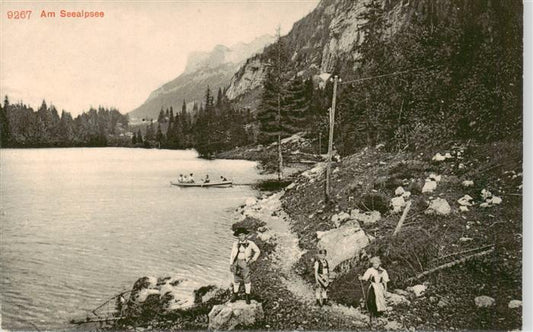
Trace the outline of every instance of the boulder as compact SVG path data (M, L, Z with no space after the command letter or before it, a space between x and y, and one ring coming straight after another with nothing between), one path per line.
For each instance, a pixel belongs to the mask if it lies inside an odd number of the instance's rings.
M514 309L512 308L518 308L522 306L522 301L518 300L511 300L508 305L508 308Z
M437 198L431 201L429 206L426 210L425 212L426 214L447 215L451 213L451 208L447 201L441 198Z
M129 299L126 305L126 309L130 314L137 315L144 313L158 313L166 311L170 311L187 308L193 306L195 302L195 293L189 290L194 289L196 284L188 280L168 277L158 280L153 277L143 277L136 281L132 289Z
M410 287L408 287L407 290L411 292L417 297L418 297L422 296L425 292L428 286L421 284Z
M387 304L393 306L404 305L408 305L411 303L410 302L406 297L406 296L388 292L386 294L386 300Z
M475 303L478 308L485 308L492 307L495 303L495 299L491 297L487 296L479 296L474 299L474 301Z
M422 193L431 193L436 190L437 186L437 182L433 180L429 179L426 179L425 183L422 189Z
M332 270L339 264L344 261L352 258L358 256L361 250L367 246L370 242L369 238L363 230L357 225L346 224L342 226L325 232L316 233L319 238L318 247L327 250L330 270Z
M404 296L404 297L408 297L410 293L407 291L400 289L395 289L394 288L393 293Z
M253 325L264 318L264 314L262 304L257 302L254 299L249 305L245 303L245 301L240 300L233 303L229 302L224 304L214 306L208 314L209 320L208 330L233 330L237 327L242 328Z
M398 213L402 211L403 207L407 206L406 205L406 202L404 198L401 196L397 197L395 197L391 199L391 204L393 214L394 213Z
M359 222L361 222L366 225L373 224L377 223L381 218L381 213L378 211L373 211L361 212L361 211L357 209L353 209L351 212L351 217Z
M161 286L161 299L162 309L166 311L171 311L179 309L183 309L188 308L194 305L195 301L195 293L187 290L191 289L195 289L196 283L186 279L181 279L180 283L173 283L171 281Z

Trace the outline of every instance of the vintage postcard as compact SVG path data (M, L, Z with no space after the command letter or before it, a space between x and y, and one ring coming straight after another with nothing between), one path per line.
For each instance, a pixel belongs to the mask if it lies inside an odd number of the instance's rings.
M524 6L521 0L234 0L0 1L0 325L3 330L208 330L523 330L523 274Z

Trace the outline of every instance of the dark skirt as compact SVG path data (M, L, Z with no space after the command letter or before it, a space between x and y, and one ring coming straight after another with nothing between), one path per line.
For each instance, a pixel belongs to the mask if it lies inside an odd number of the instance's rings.
M371 285L368 292L366 304L367 304L367 308L372 316L376 317L381 316L382 312L378 311L377 308L376 301L376 297L373 286Z

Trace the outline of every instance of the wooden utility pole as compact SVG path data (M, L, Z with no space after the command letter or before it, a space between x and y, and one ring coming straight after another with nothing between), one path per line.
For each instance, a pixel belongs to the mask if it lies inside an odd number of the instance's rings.
M278 120L278 162L279 160L278 169L278 180L281 180L283 177L283 162L281 142L282 123L281 114L281 91L282 87L281 76L281 49L280 30L280 26L278 26L277 30L278 46L277 44L278 58L278 103L277 108L278 114L277 112Z
M319 130L319 136L318 151L318 155L321 155L321 136L320 127Z
M331 163L333 151L333 135L335 119L336 96L338 80L340 80L336 74L334 77L333 95L332 100L332 105L329 111L329 121L330 119L329 132L328 152L327 159L326 177L325 194L325 198L326 202L330 202L331 199L330 194L330 183L331 167Z

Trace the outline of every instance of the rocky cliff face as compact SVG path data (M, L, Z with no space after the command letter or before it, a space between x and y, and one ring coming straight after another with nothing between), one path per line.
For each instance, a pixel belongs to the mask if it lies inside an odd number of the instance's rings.
M321 73L334 71L337 66L343 66L359 58L358 46L364 41L364 35L359 27L366 22L361 17L365 10L366 0L322 0L315 10L299 21L295 23L288 35L281 37L290 52L294 73L308 77L317 75ZM384 0L382 4L391 25L391 35L418 15L431 15L435 14L443 16L453 7L449 0ZM265 58L264 54L260 54L250 59L246 63L234 76L226 93L227 97L231 100L238 98L249 92L261 87L265 68L264 64Z
M202 101L206 88L208 84L214 93L220 88L225 88L244 61L256 53L262 51L264 47L273 41L274 37L266 35L260 37L249 43L241 43L228 47L222 45L218 45L210 52L194 52L189 55L185 71L175 79L163 85L159 88L153 91L142 105L129 113L131 119L149 118L156 119L162 107L165 109L172 106L175 111L180 109L184 99L191 105L193 101Z

